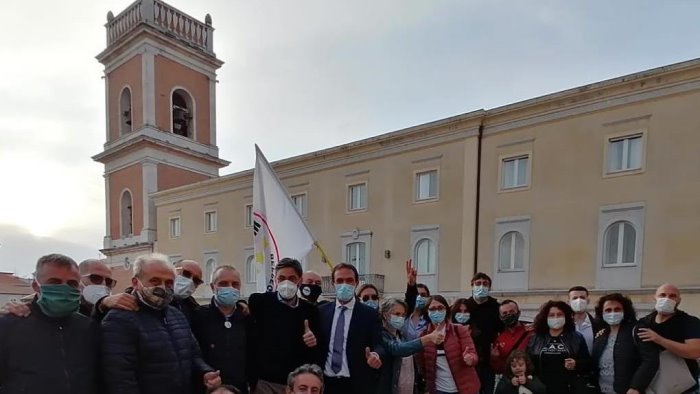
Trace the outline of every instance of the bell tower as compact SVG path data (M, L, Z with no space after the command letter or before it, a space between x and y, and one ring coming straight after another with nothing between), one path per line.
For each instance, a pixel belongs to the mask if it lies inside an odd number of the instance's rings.
M92 158L105 165L106 229L103 252L107 257L107 261L114 269L122 265L126 270L137 255L152 251L156 236L156 212L150 193L218 177L219 169L230 163L218 157L216 141L216 72L222 64L213 51L213 31L211 18L208 14L202 22L159 0L138 0L116 16L109 11L106 24L107 46L96 58L104 67L106 118L106 141L103 151Z

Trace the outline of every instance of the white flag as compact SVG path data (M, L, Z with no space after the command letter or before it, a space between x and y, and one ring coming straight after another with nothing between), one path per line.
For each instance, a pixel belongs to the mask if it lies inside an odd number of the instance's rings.
M257 291L262 292L275 290L274 275L274 268L281 258L290 257L301 261L310 252L314 245L314 240L306 224L268 162L256 144L256 160L253 183L253 215L254 249L257 272Z

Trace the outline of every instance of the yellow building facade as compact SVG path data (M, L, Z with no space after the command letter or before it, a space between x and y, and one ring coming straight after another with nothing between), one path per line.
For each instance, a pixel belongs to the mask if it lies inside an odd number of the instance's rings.
M381 286L385 294L401 294L405 288L404 261L411 257L419 271L419 279L434 291L452 298L469 295L469 280L477 270L491 274L495 296L519 299L529 315L546 299L565 297L567 288L581 284L592 290L594 297L617 289L631 295L642 311L650 308L654 288L665 281L680 285L684 296L683 309L700 314L700 259L696 246L700 230L700 58L605 81L493 109L480 110L272 163L309 227L332 261L356 264L366 280ZM119 64L127 65L127 53L144 66L130 72L142 82L143 99L129 105L142 115L124 135L109 130L105 152L95 157L107 167L114 200L133 183L139 187L130 188L140 207L133 211L108 200L108 232L104 251L111 266L123 276L136 255L151 249L164 253L172 258L200 260L208 276L218 264L232 264L242 272L245 294L255 291L251 225L252 170L219 177L218 168L227 164L217 156L215 120L215 71L222 63L215 57L210 36L197 47L180 45L192 37L159 36L163 28L149 23L151 8L166 7L165 2L141 0L143 19L108 47L105 54L120 54ZM175 133L173 100L160 104L150 81L159 81L171 96L179 89L192 92L195 133ZM304 261L307 267L328 276L329 271L315 250ZM178 77L199 74L199 85L185 90ZM106 55L100 57L112 72L120 68ZM191 24L213 31L210 18L204 23L192 19ZM141 169L130 176L123 169L137 164ZM138 33L149 40L138 44ZM205 287L199 294L204 298L210 294Z

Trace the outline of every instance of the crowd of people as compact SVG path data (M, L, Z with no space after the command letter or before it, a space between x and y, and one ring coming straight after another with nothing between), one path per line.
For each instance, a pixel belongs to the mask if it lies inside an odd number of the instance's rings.
M518 304L512 300L499 301L490 295L493 280L482 272L470 279L473 296L450 301L421 284L410 261L405 266L407 286L404 298L383 298L376 286L361 283L355 266L341 263L332 268L333 298L322 300L321 276L313 271L304 272L298 260L283 258L275 267L276 292L250 294L246 301L241 293L241 274L231 265L218 266L209 278L203 278L200 264L189 259L171 265L167 256L155 253L136 258L130 285L123 293L113 294L116 283L108 266L96 259L79 263L59 253L39 258L32 286L36 294L26 303L7 304L0 319L0 393L115 394L202 394L206 393L301 394L584 394L697 393L700 352L700 320L680 310L681 295L677 287L666 283L656 290L654 312L638 320L631 298L619 293L606 294L593 303L587 289L577 285L568 290L568 301L552 300L542 305L532 323L523 322ZM213 296L208 305L199 305L192 294L209 279Z

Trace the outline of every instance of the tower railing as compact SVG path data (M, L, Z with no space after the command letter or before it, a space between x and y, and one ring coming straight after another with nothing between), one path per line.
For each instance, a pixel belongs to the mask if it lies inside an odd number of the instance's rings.
M141 24L147 24L165 33L173 36L197 48L213 53L213 28L211 24L211 17L207 14L205 24L160 0L137 0L115 17L110 11L108 15L108 21L106 25L107 35L107 46L113 44Z

